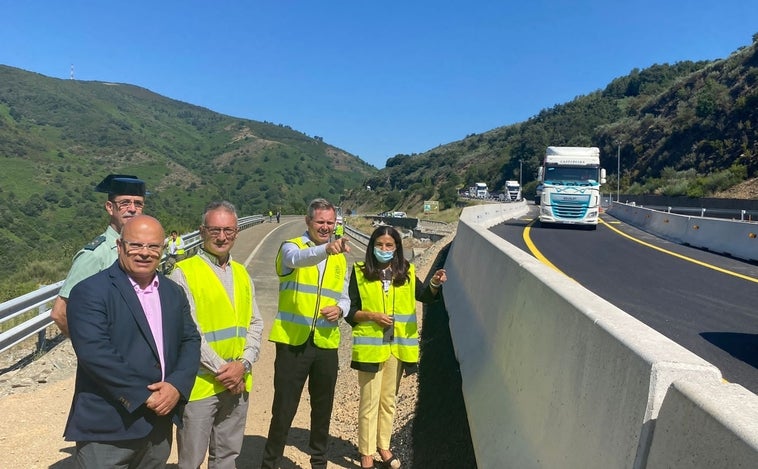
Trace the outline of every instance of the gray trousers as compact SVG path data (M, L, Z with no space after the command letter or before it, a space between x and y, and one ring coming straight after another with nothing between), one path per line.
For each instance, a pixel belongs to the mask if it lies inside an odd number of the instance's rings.
M183 422L183 428L177 430L178 465L179 469L197 469L203 462L208 453L208 469L234 469L236 460L240 453L243 441L247 415L249 394L245 392L236 396L225 390L224 392L204 399L188 402L184 409Z

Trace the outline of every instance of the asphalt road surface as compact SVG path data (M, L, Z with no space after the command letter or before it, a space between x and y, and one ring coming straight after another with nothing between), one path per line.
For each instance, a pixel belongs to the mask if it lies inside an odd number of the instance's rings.
M546 261L593 292L719 368L727 381L739 384L758 393L758 270L758 265L663 240L628 225L604 213L601 223L595 232L568 225L540 227L535 206L530 206L529 215L493 227L491 231L541 260Z

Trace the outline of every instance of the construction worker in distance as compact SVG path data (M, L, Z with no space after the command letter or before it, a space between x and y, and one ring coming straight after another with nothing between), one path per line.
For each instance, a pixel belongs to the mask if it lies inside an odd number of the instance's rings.
M175 229L166 243L167 255L164 265L164 275L169 275L177 262L183 260L185 255L185 246L182 238L178 234L178 233Z
M341 217L338 217L334 232L336 240L337 239L341 239L344 235L344 226L343 221Z

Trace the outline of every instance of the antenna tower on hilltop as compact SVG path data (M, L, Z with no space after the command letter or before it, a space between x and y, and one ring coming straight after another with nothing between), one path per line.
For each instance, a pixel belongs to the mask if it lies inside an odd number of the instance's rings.
M74 80L74 66L75 65L71 64L70 73L70 80Z

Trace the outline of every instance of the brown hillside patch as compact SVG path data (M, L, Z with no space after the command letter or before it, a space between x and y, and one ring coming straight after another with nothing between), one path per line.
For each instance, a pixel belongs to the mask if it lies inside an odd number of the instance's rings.
M720 192L713 195L714 198L723 198L746 199L758 199L758 178L754 178L745 181L725 191Z

